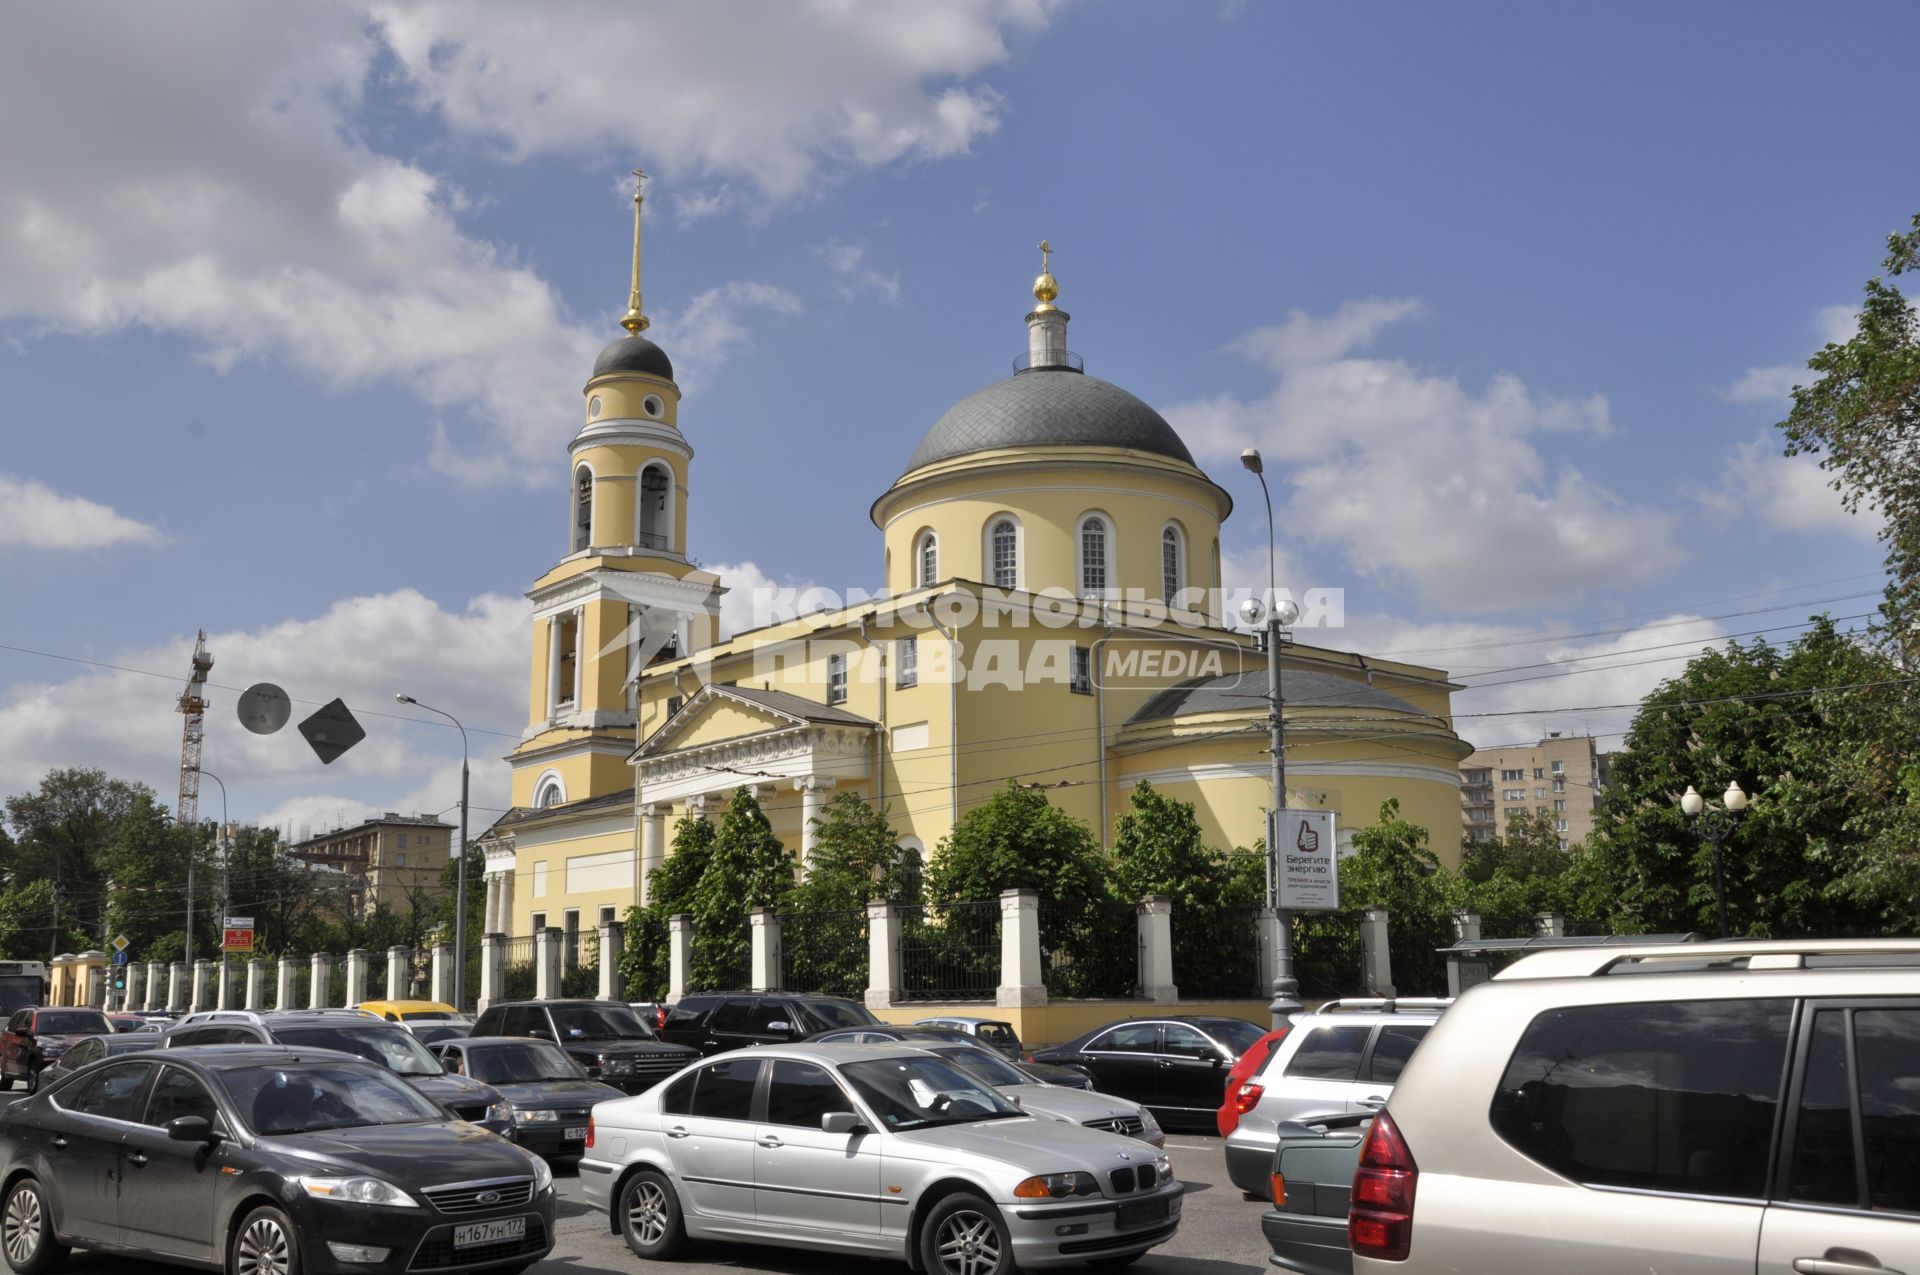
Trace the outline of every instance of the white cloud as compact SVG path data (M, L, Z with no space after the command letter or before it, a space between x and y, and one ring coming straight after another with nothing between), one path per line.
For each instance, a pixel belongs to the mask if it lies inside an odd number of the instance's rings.
M1535 394L1513 374L1498 373L1478 392L1395 359L1354 357L1390 323L1424 312L1417 299L1352 302L1324 320L1295 313L1285 324L1249 333L1235 347L1278 373L1276 387L1256 400L1227 395L1177 406L1167 413L1196 451L1226 461L1251 444L1261 448L1291 536L1333 542L1357 571L1410 586L1425 600L1457 611L1529 608L1646 578L1675 560L1671 516L1652 506L1632 504L1590 479L1571 463L1550 463L1533 441L1546 433L1602 440L1615 432L1605 397L1567 399Z
M720 285L697 294L682 313L663 316L661 326L673 332L672 346L677 383L689 394L696 392L704 376L735 353L748 346L751 338L746 316L757 311L791 318L803 312L801 301L789 291L768 284L746 281Z
M1840 493L1829 485L1831 480L1813 456L1784 456L1776 439L1764 436L1740 445L1731 452L1722 482L1716 486L1697 485L1688 493L1717 516L1735 522L1759 515L1772 525L1785 530L1803 532L1837 531L1869 541L1877 538L1884 523L1871 507L1856 515L1846 511Z
M245 821L288 810L313 818L330 802L345 810L440 809L457 801L460 736L445 720L393 702L401 689L458 717L469 730L475 806L505 806L507 768L499 759L517 739L527 714L529 606L523 599L487 594L454 611L411 589L342 600L317 615L249 630L208 634L214 659L203 765L227 783L231 815ZM65 680L14 684L0 698L0 755L13 781L59 766L88 765L150 784L170 807L177 794L181 720L175 706L193 638L183 635L163 644L120 652L106 662L139 672L92 668ZM342 697L366 730L368 737L330 765L322 765L294 727L318 705ZM276 735L257 736L242 728L233 711L240 690L260 680L281 685L295 701L293 720ZM218 817L218 790L209 783L202 790L202 816Z
M417 106L437 112L462 139L496 142L508 159L557 150L598 158L608 150L658 163L685 189L668 200L682 220L795 198L818 175L961 154L1000 120L999 96L974 78L1007 59L1006 32L1044 26L1052 6L1042 0L994 0L974 5L779 1L717 23L703 5L484 7L445 3L276 7L222 5L116 11L114 38L101 41L94 15L56 5L13 13L0 49L0 144L9 160L0 199L0 318L27 334L97 335L135 326L183 335L217 369L249 360L277 360L342 391L377 382L402 384L432 410L433 460L474 481L537 474L576 423L575 388L611 326L577 323L544 277L460 224L470 199L425 164L381 151L359 114L368 85L391 53ZM695 364L739 345L741 327L714 326L711 297L688 304Z
M958 155L998 127L1004 106L999 94L975 78L1008 59L1007 32L1040 30L1056 7L1052 0L983 0L964 4L933 0L764 0L732 6L724 22L698 3L610 7L587 0L555 0L533 7L430 2L373 5L374 21L416 96L458 133L488 139L512 160L550 152L644 152L671 180L708 191L689 200L680 215L695 217L729 176L750 182L764 202L795 198L821 174Z
M39 481L0 474L0 546L12 545L46 549L91 549L123 544L157 544L163 539L156 528L121 515L107 506L85 498L58 493Z
M1733 402L1784 405L1790 401L1792 389L1797 385L1808 385L1818 378L1802 363L1751 367L1720 391L1721 396ZM1836 305L1821 308L1816 314L1813 329L1821 345L1846 343L1856 333L1857 313L1853 306Z
M844 300L853 301L864 293L875 293L891 304L898 304L901 298L901 283L899 272L883 273L866 262L866 245L833 238L823 245L816 246L814 251L828 266L832 273L835 294Z

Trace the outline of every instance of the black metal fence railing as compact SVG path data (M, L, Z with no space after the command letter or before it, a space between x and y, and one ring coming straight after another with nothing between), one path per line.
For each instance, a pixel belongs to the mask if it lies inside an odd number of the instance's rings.
M1480 931L1482 939L1509 939L1532 938L1537 932L1534 916L1523 914L1483 914L1480 921Z
M1138 995L1140 985L1141 947L1135 905L1111 900L1097 899L1081 901L1043 900L1038 909L1042 979L1051 998L1123 998Z
M1183 1001L1234 999L1265 994L1259 986L1262 963L1260 930L1257 911L1243 907L1219 907L1205 910L1175 909L1170 918L1173 981Z
M1360 932L1361 912L1335 912L1295 913L1292 919L1295 975L1301 996L1317 1000L1358 995L1365 991L1363 947Z
M868 985L868 923L866 909L800 911L777 914L783 975L781 986L794 992L855 998L862 997Z
M366 995L364 999L373 1000L382 1000L395 998L389 995L389 968L384 953L377 957L370 954L366 985Z
M897 908L900 921L899 962L902 999L910 1001L976 1000L993 998L999 982L1001 905L998 899L936 906L912 905Z
M598 996L600 955L598 931L590 931L579 936L578 946L572 960L563 966L560 995L567 998L590 998Z

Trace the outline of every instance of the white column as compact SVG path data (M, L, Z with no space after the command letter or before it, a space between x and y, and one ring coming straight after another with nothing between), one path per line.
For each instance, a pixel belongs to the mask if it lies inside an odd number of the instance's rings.
M412 999L412 950L405 946L390 946L387 955L387 985L386 998L390 1000Z
M621 968L624 946L624 924L619 921L608 921L599 926L598 996L606 1000L624 1000L624 987Z
M247 977L245 995L245 1009L257 1011L264 1009L264 997L267 962L260 958L252 958L247 962Z
M353 948L346 955L346 1006L352 1007L367 999L367 990L369 955L365 949Z
M548 687L546 715L550 722L558 717L561 660L560 645L560 617L551 615L547 620L548 638Z
M665 861L664 808L656 803L647 803L639 808L641 823L640 905L645 907L650 900L650 876Z
M802 820L800 870L803 881L809 873L817 836L815 820L819 815L826 799L825 794L833 785L834 780L811 776L795 780L794 786L802 794Z
M1366 996L1394 997L1390 959L1390 915L1387 909L1367 908L1363 912L1360 924L1362 945L1363 975Z
M1173 983L1171 922L1172 902L1167 895L1149 895L1136 906L1139 961L1137 982L1143 996L1155 1004L1172 1004L1178 1002L1178 992Z
M585 636L584 607L575 607L573 613L575 626L574 639L573 688L572 686L574 712L580 712L583 707L583 691L585 655Z
M516 884L515 868L511 867L501 873L499 879L500 902L497 933L511 935L514 923L513 913Z
M432 951L430 999L448 1004L452 1004L453 990L453 968L454 948L451 942L435 943Z
M1008 889L1000 897L1002 953L1001 983L996 990L996 1003L1000 1008L1047 1004L1048 999L1041 968L1038 915L1039 893L1030 889Z
M191 974L191 997L189 1009L194 1011L212 1008L211 998L213 962L206 960L195 960Z
M782 987L782 962L780 948L780 924L772 907L757 907L750 911L750 986L753 991L776 991Z
M562 932L559 928L548 926L535 933L535 997L542 1000L555 999L560 995L562 946Z
M686 812L688 816L702 821L708 818L712 798L706 794L698 794L686 799Z
M505 940L500 934L493 933L483 936L481 944L481 960L478 1008L483 1012L496 1000L501 999L504 988L505 956Z
M310 981L309 1008L317 1009L330 1007L330 986L333 969L332 955L325 953L314 953L310 959L311 972Z
M499 932L498 919L498 906L499 882L497 874L488 871L484 876L484 913L482 933Z
M297 1008L294 1003L297 972L297 959L290 957L282 957L278 965L276 989L275 1008L282 1010Z
M898 956L900 923L894 904L888 901L874 901L867 904L869 936L869 971L865 1002L870 1010L890 1009L899 995L900 985Z
M670 963L668 1003L675 1004L684 996L690 967L692 932L692 918L690 914L679 913L669 917L669 929Z

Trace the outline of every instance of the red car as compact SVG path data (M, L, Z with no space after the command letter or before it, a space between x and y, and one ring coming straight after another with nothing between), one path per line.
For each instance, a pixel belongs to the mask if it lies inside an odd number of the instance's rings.
M1243 1052L1229 1073L1225 1088L1225 1098L1217 1114L1217 1124L1220 1136L1226 1137L1236 1128L1239 1117L1248 1108L1238 1104L1239 1096L1246 1081L1261 1067L1276 1045L1288 1034L1289 1028L1279 1028L1267 1032Z
M65 1053L72 1045L89 1036L114 1034L114 1029L104 1013L96 1009L80 1008L36 1007L19 1010L8 1020L4 1032L0 1032L0 1090L10 1090L16 1079L25 1081L29 1092L37 1091L42 1070Z

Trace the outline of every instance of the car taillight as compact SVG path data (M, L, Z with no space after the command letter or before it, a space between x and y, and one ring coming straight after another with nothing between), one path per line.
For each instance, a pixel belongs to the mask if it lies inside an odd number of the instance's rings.
M1410 1252L1415 1192L1418 1170L1404 1139L1385 1110L1375 1116L1360 1153L1359 1164L1352 1181L1349 1220L1350 1247L1355 1254L1388 1261L1406 1260Z
M1251 1110L1260 1101L1265 1087L1256 1083L1248 1082L1243 1084L1234 1096L1233 1102L1236 1113L1244 1115Z
M594 1148L596 1129L594 1120L590 1113L584 1143L584 1148L589 1149Z
M1270 1174L1270 1194L1272 1202L1276 1208L1282 1208L1287 1204L1286 1184L1283 1174L1277 1172Z
M656 1029L663 1029L666 1025L668 1017L668 1010L665 1005L656 1006L655 1014L656 1020Z

